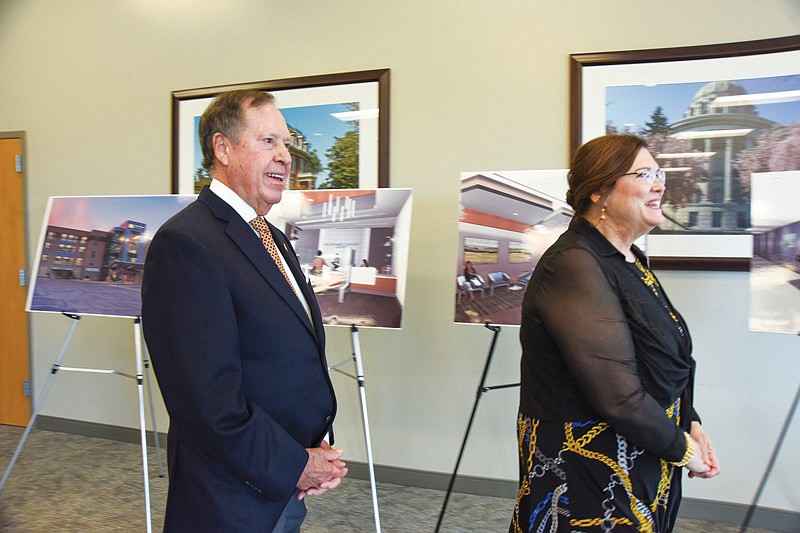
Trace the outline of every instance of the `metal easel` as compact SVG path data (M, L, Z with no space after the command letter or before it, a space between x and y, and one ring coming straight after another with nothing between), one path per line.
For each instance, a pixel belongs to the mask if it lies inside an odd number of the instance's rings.
M486 322L483 326L493 332L493 335L480 383L476 392L476 397L458 456L447 490L443 504L434 532L438 533L442 524L446 510L455 482L460 464L475 417L479 402L483 394L488 391L516 387L521 383L515 383L491 386L485 385L494 352L501 327Z
M351 357L336 365L329 367L329 371L335 371L340 373L357 381L360 395L362 419L363 423L372 496L376 533L381 533L380 519L373 459L368 416L365 387L365 382L358 330L357 326L352 325L350 329L351 333L352 355ZM354 361L356 372L355 376L342 371L338 368L351 361Z
M147 529L148 533L152 532L148 465L145 418L144 413L144 383L146 383L150 404L150 409L159 470L159 477L164 477L159 440L156 425L149 375L144 373L144 369L149 367L149 360L144 359L142 345L142 338L141 319L137 317L134 321L134 335L136 366L136 376L132 375L119 370L61 366L65 354L82 316L65 312L64 315L73 320L64 342L43 388L41 395L37 401L30 419L0 483L0 491L2 491L40 412L57 374L61 371L107 374L116 374L136 380L137 384L139 400L139 414L142 454L142 459Z

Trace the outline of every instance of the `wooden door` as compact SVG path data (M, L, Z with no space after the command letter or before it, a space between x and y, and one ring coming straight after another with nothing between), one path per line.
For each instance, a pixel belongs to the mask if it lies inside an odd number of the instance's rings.
M30 381L29 358L29 337L28 318L25 311L26 285L24 202L24 180L22 170L22 138L0 138L0 424L23 426L27 425L31 412L31 402L25 391L25 384Z

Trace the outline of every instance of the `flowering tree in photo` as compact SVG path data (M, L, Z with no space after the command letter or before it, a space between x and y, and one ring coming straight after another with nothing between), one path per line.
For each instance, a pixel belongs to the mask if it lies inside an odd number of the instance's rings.
M763 132L752 148L740 151L733 164L739 174L739 187L743 196L749 198L751 185L751 174L757 172L800 170L800 123L785 125L779 125Z

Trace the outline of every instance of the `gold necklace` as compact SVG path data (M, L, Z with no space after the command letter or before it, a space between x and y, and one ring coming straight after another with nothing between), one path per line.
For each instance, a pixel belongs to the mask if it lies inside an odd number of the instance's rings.
M676 314L671 310L665 301L660 297L657 289L660 285L650 269L642 265L642 264L637 257L634 262L634 264L643 275L641 278L642 282L651 289L654 294L662 304L669 315L675 323L681 335L684 337L685 333Z
M659 296L657 289L659 286L658 281L650 270L642 265L642 264L637 257L634 262L634 263L643 275L640 279L643 281L646 286L650 287L653 292L656 296Z

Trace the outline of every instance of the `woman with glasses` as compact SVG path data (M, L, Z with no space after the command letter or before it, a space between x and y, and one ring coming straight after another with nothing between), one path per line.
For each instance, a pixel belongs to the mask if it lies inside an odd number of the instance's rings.
M520 458L520 489L509 531L636 531L662 533L673 531L680 498L681 471L686 467L690 477L712 478L720 471L716 456L693 407L694 364L688 327L672 304L634 241L662 222L661 204L665 190L665 176L642 139L631 135L608 135L593 140L578 148L569 174L567 200L576 213L569 228L539 261L524 296L520 336L522 348L518 443Z

